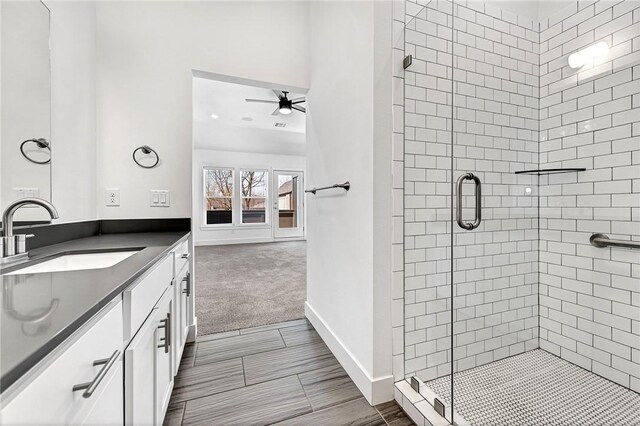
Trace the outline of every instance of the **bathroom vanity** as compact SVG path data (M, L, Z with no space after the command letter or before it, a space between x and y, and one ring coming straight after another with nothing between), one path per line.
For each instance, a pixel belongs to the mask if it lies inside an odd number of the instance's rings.
M185 343L195 336L191 275L192 263L189 219L167 219L163 220L142 220L94 221L28 228L35 234L34 243L41 246L30 250L29 261L2 269L2 296L0 356L2 394L0 420L1 424L162 424Z

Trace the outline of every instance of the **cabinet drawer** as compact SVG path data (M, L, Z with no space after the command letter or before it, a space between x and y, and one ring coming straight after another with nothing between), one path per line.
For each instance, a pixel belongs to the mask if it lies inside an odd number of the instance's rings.
M124 314L124 337L127 342L131 339L142 325L157 302L167 288L171 283L173 275L173 262L171 256L167 256L166 258L158 262L158 264L143 277L123 292Z
M174 256L174 277L178 275L182 269L189 261L190 254L188 241L184 241L176 247L174 251L173 250Z
M95 422L100 413L110 413L107 421L121 419L114 424L122 424L122 363L123 338L122 325L122 302L118 301L109 305L86 324L51 354L51 359L46 359L23 378L3 401L1 424L38 424L56 425L83 424L87 422ZM74 385L93 383L92 388L73 391ZM104 362L94 365L98 361L110 361Z

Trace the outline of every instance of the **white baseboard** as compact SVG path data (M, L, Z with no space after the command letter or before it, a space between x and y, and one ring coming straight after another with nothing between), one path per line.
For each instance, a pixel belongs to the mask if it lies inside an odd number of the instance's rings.
M189 327L187 337L187 342L194 342L196 341L197 333L197 317L194 317L194 320L193 324L189 325Z
M242 244L269 243L270 242L298 241L305 240L305 237L281 237L277 238L248 238L226 239L204 240L196 241L194 246L206 246L219 245Z
M370 375L327 325L319 315L308 302L305 302L305 314L308 319L358 388L370 404L374 405L393 400L394 396L394 379L393 375L384 376L373 378Z
M265 243L275 241L270 237L268 238L241 238L219 239L215 239L203 240L195 241L195 246L206 246L219 245L242 244Z

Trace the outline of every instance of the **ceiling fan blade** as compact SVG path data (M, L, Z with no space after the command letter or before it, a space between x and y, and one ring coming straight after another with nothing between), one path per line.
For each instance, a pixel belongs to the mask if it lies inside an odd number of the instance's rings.
M306 113L306 109L303 107L296 105L292 105L292 109L294 109L304 113Z
M306 98L304 97L298 97L300 98L293 99L291 100L292 104L294 104L301 103L306 101Z
M273 89L273 91L278 98L278 99L282 99L284 96L283 92L279 90Z
M276 116L280 114L279 111L279 106L277 107L276 108L271 115Z
M245 99L246 102L259 103L273 103L277 104L280 102L276 101L270 100L250 99Z

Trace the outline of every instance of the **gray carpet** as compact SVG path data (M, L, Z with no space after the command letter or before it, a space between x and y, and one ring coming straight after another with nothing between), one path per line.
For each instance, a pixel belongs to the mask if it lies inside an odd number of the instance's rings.
M195 251L196 287L195 307L198 320L198 334L202 335L287 321L304 317L304 303L306 299L306 242L302 241L256 244L246 244L215 246L198 246Z

